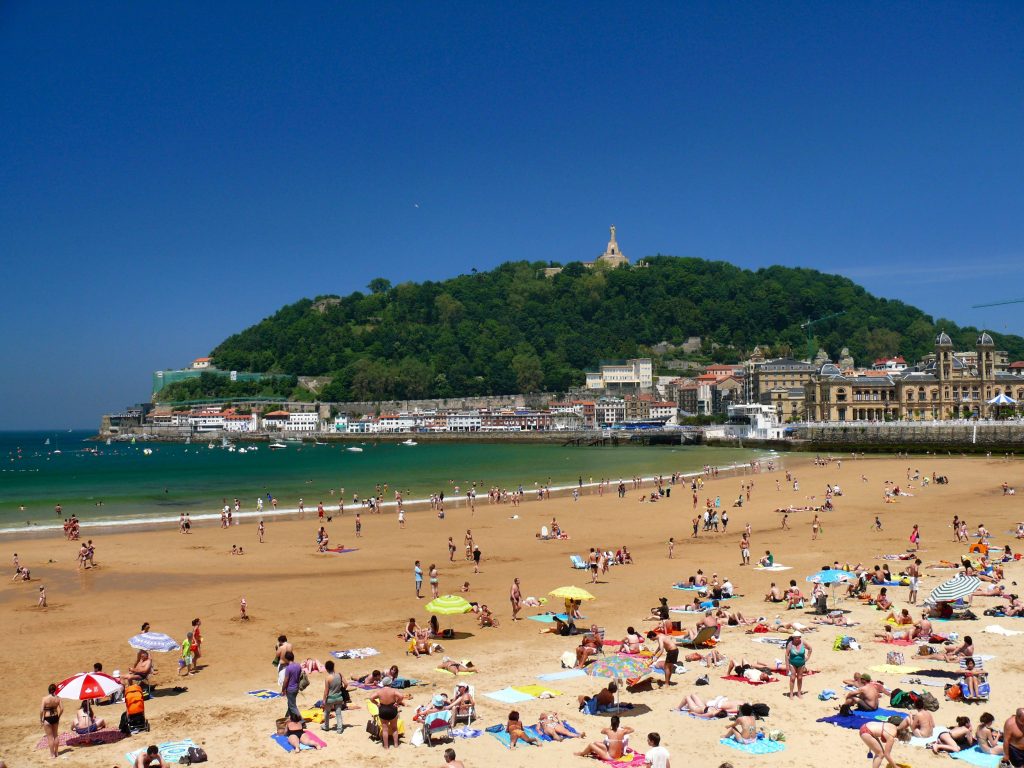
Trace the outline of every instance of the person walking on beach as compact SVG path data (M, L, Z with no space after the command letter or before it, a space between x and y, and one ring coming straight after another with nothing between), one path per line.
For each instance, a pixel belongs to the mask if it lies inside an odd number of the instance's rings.
M656 642L656 649L648 664L648 668L653 667L656 660L663 654L665 658L663 664L665 685L672 685L671 680L679 655L679 649L673 636L666 634L658 634L652 630L647 633L647 638Z
M923 562L919 559L915 559L913 563L908 566L907 571L909 578L909 587L908 602L916 606L917 602L920 573L920 568Z
M56 685L52 683L48 686L48 694L44 696L41 703L40 720L52 759L58 756L59 737L59 722L63 712L63 706L60 698L56 696Z
M456 552L457 548L453 541L453 537L449 536L448 539L448 545L449 561L454 563L454 556Z
M467 529L464 539L465 547L465 559L468 560L472 559L472 554L474 543L471 530Z
M45 586L41 585L39 587L38 607L42 608L46 608L47 604Z
M512 612L512 621L518 621L518 614L522 607L521 602L522 598L519 578L515 577L510 589L510 600Z
M284 660L286 663L282 683L282 692L287 698L286 718L293 714L302 717L297 705L297 697L299 689L299 682L301 675L301 668L299 664L295 662L295 657L293 651L289 650L284 654Z
M439 590L438 583L439 585L438 573L436 565L432 563L429 568L428 575L433 598L439 598Z
M668 558L673 560L674 556L674 548L675 546L674 537L670 537L668 541Z
M812 649L809 644L803 641L801 632L797 631L791 634L784 649L786 670L789 678L789 698L803 697L803 679L806 672L806 664L811 659Z
M355 534L356 538L361 538L361 526L362 528L361 517L358 511L355 516Z
M474 546L473 553L474 569L474 573L478 573L481 571L479 569L481 557L481 551L478 546Z
M741 551L741 566L746 566L750 564L750 541L745 531L742 536L739 544Z
M913 527L910 537L910 542L914 547L915 551L920 549L920 532L919 527L916 523Z
M423 578L422 568L419 560L414 561L414 578L416 597L422 599L421 591Z
M258 540L260 544L264 543L265 525L263 519L260 519L258 526Z

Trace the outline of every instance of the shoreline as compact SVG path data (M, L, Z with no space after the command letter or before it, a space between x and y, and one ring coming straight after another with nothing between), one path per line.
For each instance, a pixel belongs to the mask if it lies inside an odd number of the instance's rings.
M161 531L179 525L179 517L165 517L78 521L81 531L115 532L126 531ZM16 542L22 539L37 539L63 537L63 522L53 524L0 528L0 541ZM304 520L310 515L317 517L317 506L311 506L300 512L298 507L244 511L233 513L233 520L267 518L286 520ZM730 476L734 473L748 475L751 462L763 460L778 460L779 454L772 450L753 457L750 462L717 467L720 476ZM590 490L601 486L601 482L585 482L581 484L550 486L549 491L552 498L569 496L574 489ZM220 511L188 516L193 527L201 527L220 528ZM445 500L454 510L466 507L466 495L446 496ZM430 498L403 499L403 508L429 506ZM357 510L360 514L370 511L368 506L361 502L357 507L347 507L345 511L354 515ZM701 472L679 473L680 482L688 482L694 478L705 474ZM524 502L535 501L537 489L528 490L524 489ZM380 509L397 509L397 500L381 502ZM658 475L640 477L643 484L657 480ZM336 512L330 515L325 505L325 518L338 516ZM610 488L613 481L609 480L606 485ZM203 525L215 521L217 525Z

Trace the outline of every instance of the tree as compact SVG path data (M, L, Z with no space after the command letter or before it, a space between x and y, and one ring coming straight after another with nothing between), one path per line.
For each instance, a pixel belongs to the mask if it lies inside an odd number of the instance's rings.
M392 285L390 281L382 277L378 277L371 280L367 287L371 292L373 294L380 294L385 293L391 289Z
M537 391L543 382L544 378L540 360L532 351L515 355L512 359L511 365L516 377L516 383L520 392L529 393Z

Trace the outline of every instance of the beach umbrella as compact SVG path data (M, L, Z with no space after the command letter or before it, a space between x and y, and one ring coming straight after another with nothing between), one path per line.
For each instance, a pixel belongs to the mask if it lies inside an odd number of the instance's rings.
M854 577L852 573L845 571L833 569L826 569L810 575L806 577L806 581L825 585L834 584L841 581L848 581Z
M472 611L472 606L465 598L455 595L446 595L434 599L425 606L426 611L439 615L458 615L467 613Z
M572 600L577 600L584 601L597 599L594 596L584 589L574 586L562 586L548 593L552 596Z
M586 673L591 676L618 679L630 679L639 677L649 671L646 662L640 659L622 655L611 655L600 658L586 668Z
M104 673L97 672L93 673L79 673L59 683L54 694L64 699L86 700L106 698L118 691L121 687L120 682L115 678Z
M180 642L166 634L157 632L146 632L132 637L129 641L130 646L133 648L150 652L166 652L178 650L181 646Z
M1017 402L1014 398L1010 397L1004 393L1001 393L986 402L991 405L1015 405Z
M977 577L959 576L941 584L932 591L926 601L927 604L932 605L943 602L952 602L971 595L980 587L981 583Z

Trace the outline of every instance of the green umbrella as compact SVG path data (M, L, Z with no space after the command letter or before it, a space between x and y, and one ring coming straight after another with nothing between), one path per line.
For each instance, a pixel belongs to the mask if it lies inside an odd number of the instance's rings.
M473 607L465 598L455 595L444 595L433 600L425 606L426 610L434 614L447 616L464 614L472 611ZM451 628L447 631L453 634L454 630Z

